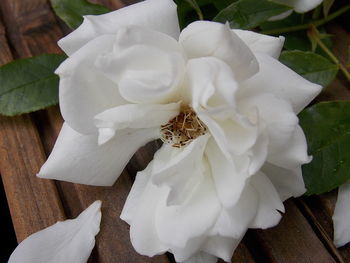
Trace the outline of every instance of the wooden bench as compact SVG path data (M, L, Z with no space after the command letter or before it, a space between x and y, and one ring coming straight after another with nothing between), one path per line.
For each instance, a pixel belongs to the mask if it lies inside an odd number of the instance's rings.
M137 171L143 169L151 159L154 152L159 145L151 143L137 152L117 182L113 187L96 187L38 179L35 175L51 151L62 124L62 118L57 107L53 107L33 114L10 118L0 116L0 171L7 198L16 235L19 242L29 235L54 223L59 220L75 217L93 201L99 199L103 201L103 216L100 235L98 235L96 245L89 262L93 263L109 263L144 262L165 263L174 262L172 255L163 255L150 258L141 256L136 253L130 243L128 225L118 218ZM234 255L232 262L245 263L269 262L276 263L315 263L350 262L350 245L337 250L332 242L332 223L331 219L337 194L333 192L325 195L294 199L286 202L286 213L278 227L266 230L249 230ZM61 53L55 42L67 33L67 29L55 16L47 0L1 0L0 5L1 14L0 21L0 64L7 63L14 59L47 53ZM347 50L350 43L350 35L338 24L330 24L329 31L334 34L334 51L345 63ZM336 99L350 99L349 85L340 75L322 96L319 100ZM115 9L136 1L101 0L97 1Z

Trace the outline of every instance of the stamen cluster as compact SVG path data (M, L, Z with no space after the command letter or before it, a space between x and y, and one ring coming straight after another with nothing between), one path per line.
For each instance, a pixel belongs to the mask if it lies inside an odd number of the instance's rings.
M205 134L207 132L207 128L203 122L199 119L197 115L191 107L187 106L183 106L179 114L168 122L167 124L161 126L160 131L161 129L161 140L166 143L171 144L173 147L180 148L185 146L198 137Z

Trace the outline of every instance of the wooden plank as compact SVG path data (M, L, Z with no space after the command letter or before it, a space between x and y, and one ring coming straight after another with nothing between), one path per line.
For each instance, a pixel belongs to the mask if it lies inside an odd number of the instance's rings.
M321 197L317 196L316 198L310 197L305 197L301 199L297 200L297 203L303 213L308 219L312 227L322 241L324 245L337 261L341 263L346 262L346 258L335 246L333 242L333 234L332 219L330 209L334 207L336 194L333 192L324 195Z
M25 115L20 117L8 118L0 116L0 166L1 176L6 194L17 238L19 242L29 235L54 223L58 220L63 220L65 217L54 182L38 179L35 175L38 171L45 157L36 129L31 121L29 116ZM6 40L2 23L0 21L0 63L3 64L12 60L12 56Z
M281 221L276 227L264 230L255 230L253 233L265 254L264 258L264 262L275 263L279 262L298 263L302 262L313 263L327 263L336 262L320 240L292 200L285 201L286 211Z

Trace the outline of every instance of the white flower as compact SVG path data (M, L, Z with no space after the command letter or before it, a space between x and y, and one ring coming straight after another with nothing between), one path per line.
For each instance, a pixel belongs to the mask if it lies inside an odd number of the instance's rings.
M350 199L350 182L348 182L343 185L339 187L338 193L338 197L333 217L334 231L334 242L337 247L340 247L350 242L350 211L349 207Z
M58 43L70 57L56 70L60 77L60 104L65 123L51 155L39 173L40 177L94 185L112 185L137 149L153 139L162 138L164 144L147 168L138 174L121 216L129 224L132 244L140 254L151 256L169 251L173 253L178 262L215 262L218 257L229 262L235 248L248 228L269 228L278 223L284 210L282 200L303 194L305 190L300 165L309 162L306 141L296 116L320 91L321 87L302 78L277 60L283 44L283 38L276 38L240 30L230 30L227 25L203 21L191 23L180 35L175 4L169 0L148 0L105 15L85 17L84 24Z
M278 15L274 16L269 19L271 21L280 20L285 18L291 14L294 11L298 13L305 13L315 8L324 1L322 0L272 0L272 1L289 6L293 8L293 10L288 11L282 13Z
M95 237L98 233L100 229L101 213L101 201L96 201L92 204L75 219L58 222L53 225L31 235L21 242L10 257L8 263L86 263L95 244Z

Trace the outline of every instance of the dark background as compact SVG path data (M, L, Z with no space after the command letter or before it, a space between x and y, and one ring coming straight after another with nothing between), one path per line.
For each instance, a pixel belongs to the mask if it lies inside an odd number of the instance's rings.
M14 230L13 228L10 214L2 182L2 180L0 180L0 263L3 263L7 262L10 255L17 245L17 243Z

